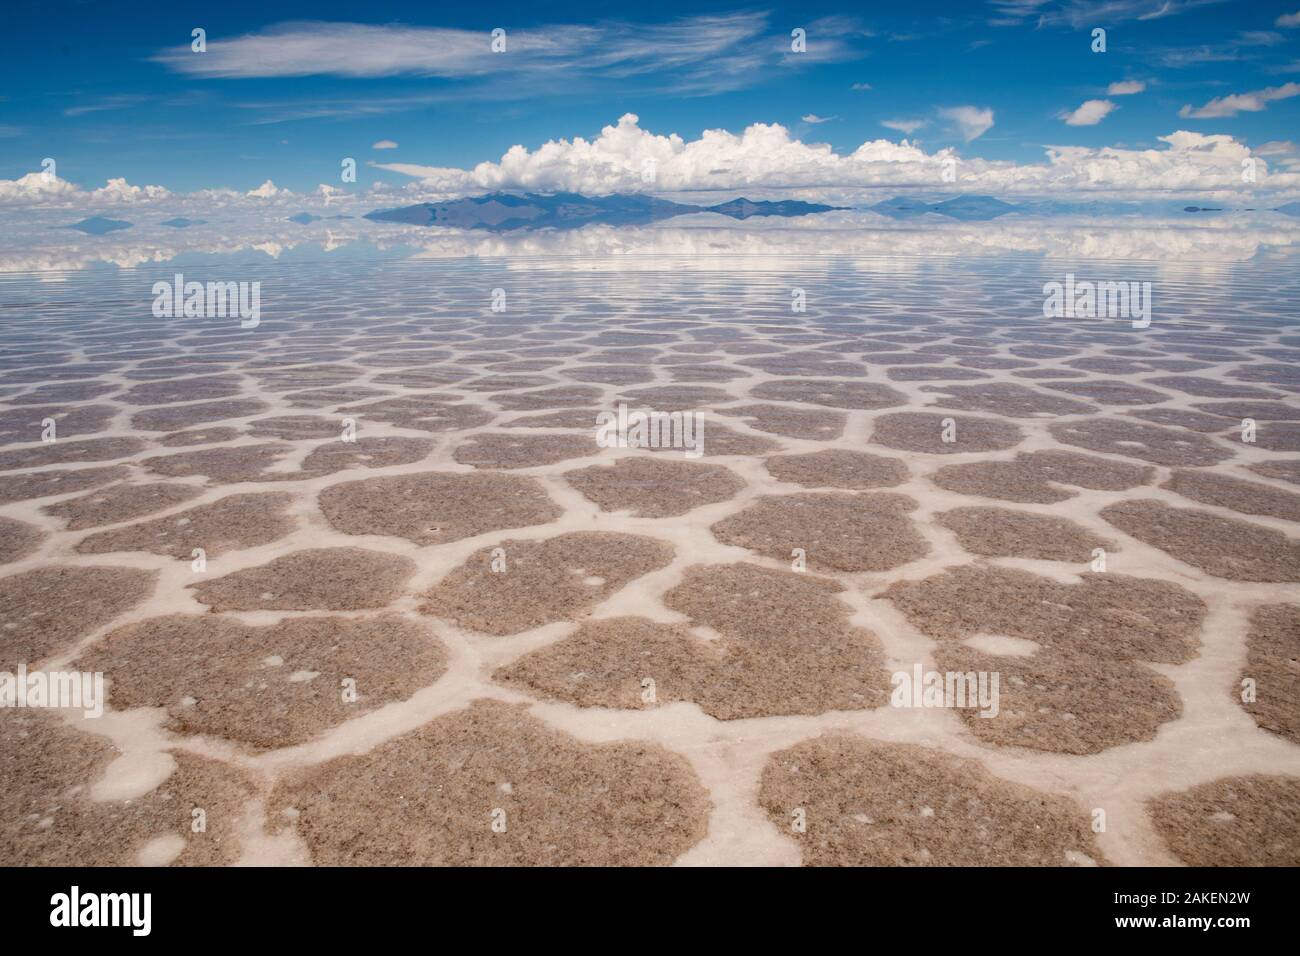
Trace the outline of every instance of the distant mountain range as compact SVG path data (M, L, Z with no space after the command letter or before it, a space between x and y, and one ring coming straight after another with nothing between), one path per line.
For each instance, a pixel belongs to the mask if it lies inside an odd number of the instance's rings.
M377 221L498 231L544 228L573 228L592 223L623 225L644 224L682 215L711 212L741 220L761 216L792 217L824 212L842 208L793 200L773 202L740 198L712 206L682 204L642 195L613 195L602 197L589 197L574 193L558 193L553 195L493 193L479 197L466 198L437 203L425 203L394 209L373 211L365 217Z

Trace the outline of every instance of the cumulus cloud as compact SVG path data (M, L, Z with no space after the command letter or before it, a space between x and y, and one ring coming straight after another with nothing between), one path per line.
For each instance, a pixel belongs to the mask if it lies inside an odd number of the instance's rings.
M0 180L0 204L13 205L53 205L66 204L76 200L86 200L98 203L123 204L164 200L172 195L166 188L157 185L133 186L123 178L109 179L103 187L88 192L68 181L46 172L33 172L14 180Z
M1118 107L1116 104L1108 100L1092 99L1084 102L1076 110L1064 112L1058 115L1067 125L1076 126L1089 126L1096 125Z
M398 148L398 143L392 140L384 139L374 143L371 148L374 150L379 150L394 149Z
M1161 138L1164 148L1143 150L1068 146L1046 148L1046 162L1035 164L960 158L952 148L929 153L908 141L871 140L849 153L837 153L829 145L804 143L778 124L754 124L738 134L723 130L706 130L695 141L643 130L636 115L628 113L593 139L551 140L534 149L515 144L496 162L482 162L470 169L402 163L374 165L418 180L422 198L435 199L501 190L549 192L572 191L590 195L645 192L660 194L713 192L754 194L797 190L806 197L853 202L865 198L863 190L916 187L952 191L942 177L949 160L958 160L956 189L1014 195L1107 193L1125 197L1172 193L1242 192L1241 163L1252 151L1230 136L1180 131ZM1268 190L1300 188L1300 175L1269 172L1266 161L1256 158L1256 188Z
M1293 28L1300 27L1300 10L1295 13L1281 15L1275 21L1275 25L1282 28Z
M167 189L157 185L135 186L128 183L125 178L113 178L108 180L105 186L90 192L91 200L118 203L128 203L154 201L164 199L171 195Z
M1227 118L1234 117L1240 112L1259 112L1264 110L1269 102L1300 96L1300 83L1289 82L1280 86L1265 88L1260 90L1214 98L1199 108L1194 108L1190 105L1184 105L1178 114L1185 118Z
M912 120L896 119L894 120L884 120L880 122L882 126L902 132L906 135L910 135L927 124L926 120L920 119Z
M245 195L250 198L265 199L270 199L286 195L289 191L276 186L272 180L268 179L260 186L255 189L248 191Z
M0 180L0 202L9 203L37 203L66 197L79 191L74 184L44 172L34 172L25 175L16 180Z
M1124 95L1132 95L1144 92L1146 88L1146 83L1142 81L1131 80L1112 82L1107 89L1107 95L1113 96Z
M954 123L966 142L970 142L985 134L994 124L994 114L991 109L968 106L959 106L939 110L940 115Z

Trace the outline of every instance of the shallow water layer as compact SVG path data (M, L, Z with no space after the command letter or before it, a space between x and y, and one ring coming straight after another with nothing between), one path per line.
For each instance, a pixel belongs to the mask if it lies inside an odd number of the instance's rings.
M953 256L963 239L947 231L943 255L889 255L887 235L817 247L805 234L784 256L768 236L729 233L726 250L620 249L579 242L567 256L472 236L478 259L372 248L274 259L248 252L5 273L0 280L0 618L0 666L103 671L110 689L106 714L0 710L3 855L24 862L174 862L341 863L1155 863L1300 862L1295 814L1281 828L1251 801L1296 800L1300 730L1291 603L1300 579L1300 319L1294 258L1264 242L1238 256L1152 255L1019 255L1008 232L993 255ZM703 454L598 444L597 416L619 407L703 416ZM258 282L258 315L156 315L156 283ZM890 692L916 669L999 675L996 716ZM1053 290L1120 281L1137 290L1128 313L1044 315ZM901 231L896 242L916 253L924 240Z

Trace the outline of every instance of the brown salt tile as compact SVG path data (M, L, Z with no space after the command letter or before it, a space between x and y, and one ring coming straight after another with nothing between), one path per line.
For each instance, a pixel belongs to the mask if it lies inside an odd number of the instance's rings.
M969 732L982 742L996 746L1011 746L1049 752L1079 755L1093 754L1115 746L1153 739L1162 724L1180 718L1183 708L1172 681L1137 662L1105 657L1093 653L1055 650L1026 657L987 654L965 646L945 646L934 653L935 667L940 672L999 674L999 710L995 717L983 717L978 709L967 707L956 711Z
M1235 519L1221 517L1200 510L1174 508L1152 498L1114 503L1099 511L1102 517L1120 530L1214 576L1239 581L1274 582L1300 581L1300 543L1279 531Z
M0 564L7 564L21 559L35 552L41 543L46 537L46 533L37 527L14 519L0 517Z
M882 415L875 419L871 441L895 449L936 454L951 454L1010 449L1021 442L1023 435L1019 427L1005 420L964 415L952 415L916 412L902 412ZM954 441L944 442L945 422L950 420L955 423Z
M118 465L77 470L67 469L57 469L0 476L0 504L79 492L126 478L130 473L126 466Z
M65 651L77 641L144 601L153 590L157 576L155 572L111 567L46 566L34 570L0 578L0 670L13 672L19 662L33 665L39 660Z
M99 554L120 551L145 551L189 561L193 559L192 550L202 548L209 559L231 551L267 544L295 531L296 521L285 513L293 497L284 493L249 493L232 495L176 514L91 534L81 540L75 548L79 554Z
M1220 778L1182 792L1166 793L1148 802L1150 818L1172 853L1189 866L1300 866L1300 778L1254 774Z
M675 411L704 410L736 401L736 396L722 389L701 386L677 384L632 390L624 393L620 400L628 403L631 411L646 409L671 412Z
M1300 422L1262 422L1256 425L1254 445L1275 452L1293 452L1300 451ZM1242 433L1239 426L1227 433L1224 437L1234 443L1240 442Z
M1300 667L1296 664L1300 655L1300 604L1273 604L1260 606L1252 613L1247 638L1247 662L1241 676L1254 682L1254 701L1243 701L1242 706L1255 720L1258 725L1295 743L1300 743ZM1235 691L1244 692L1240 683Z
M507 540L479 551L447 575L428 594L422 612L451 620L464 627L494 635L512 634L558 620L574 620L636 578L670 564L674 554L671 545L643 535L602 532L575 532L537 541Z
M304 458L301 467L303 476L327 475L339 471L360 467L377 468L410 464L423 460L433 450L435 442L429 439L399 436L367 437L358 437L352 442L334 441L319 444ZM289 479L300 477L290 473Z
M702 435L703 457L737 456L752 457L764 455L780 447L779 443L771 439L743 433L719 424L715 416L707 416L702 419L703 425L697 419L697 435ZM651 452L684 454L683 449L666 446L645 448Z
M248 432L252 437L263 438L274 438L290 441L304 439L338 439L343 432L343 416L335 417L308 415L294 415L292 416L278 416L254 420L248 424Z
M359 421L373 420L427 432L444 432L478 427L490 423L495 416L492 412L478 405L440 400L431 396L409 396L381 400L376 402L339 408L339 415L355 418Z
M141 463L151 473L173 478L204 476L213 484L220 484L263 481L271 477L266 472L293 451L293 446L282 441L249 445L230 446L185 452L144 459Z
M147 706L165 708L168 728L176 733L216 735L264 749L301 743L342 722L393 701L402 700L436 680L446 670L446 654L441 644L422 626L393 615L368 618L312 617L287 618L274 625L252 626L217 614L161 616L117 629L75 661L76 669L103 672L110 683L109 702L117 711ZM356 701L345 700L347 680L355 681Z
M16 409L0 410L0 445L16 443L31 443L44 441L48 422L53 422L53 434L60 439L97 433L105 430L119 409L110 405L84 405L68 407L27 407Z
M189 585L196 593L196 598L216 611L287 610L352 610L383 607L401 595L405 583L417 569L415 563L406 557L365 549L344 547L299 550L277 558L265 564Z
M134 405L169 405L184 402L227 398L238 394L241 389L239 377L231 375L211 375L153 381L134 386L119 397L120 401Z
M336 530L355 535L390 535L406 538L422 546L445 543L493 531L550 523L560 517L563 511L550 500L541 484L532 478L486 473L464 474L424 472L408 475L386 476L339 483L324 489L319 496L320 509Z
M1153 408L1129 411L1125 414L1156 424L1189 429L1207 434L1220 432L1232 424L1228 419L1179 408Z
M507 411L536 411L590 405L601 398L601 390L592 386L580 385L566 385L537 391L506 392L489 396L492 401Z
M765 461L766 468L773 477L780 481L795 483L808 487L829 487L859 490L895 486L907 480L908 471L902 460L841 449L828 449L808 454L772 456Z
M839 587L829 580L742 565L690 567L682 584L667 595L669 605L720 631L718 640L703 640L686 627L627 617L586 621L572 636L531 653L494 673L494 678L529 692L585 706L636 709L688 700L716 718L726 720L786 714L811 714L878 707L888 699L888 683L879 641L868 631L848 625L848 607L834 596ZM653 699L645 696L653 685Z
M60 440L35 446L0 452L0 472L5 470L42 468L49 465L88 462L100 462L129 457L145 449L146 445L141 439L130 437L108 437L96 439L76 440Z
M806 741L771 755L762 773L759 802L775 826L798 842L807 866L1060 866L1089 861L1105 862L1090 830L1090 821L1083 809L1067 798L1048 794L997 778L977 762L918 745L876 742L855 735L833 734ZM793 827L795 811L801 812L802 829Z
M239 438L243 433L237 428L221 426L203 429L196 429L174 432L163 436L158 439L158 443L165 447L185 447L194 445L213 444L233 441Z
M1016 418L1042 417L1088 413L1095 410L1095 406L1079 401L1045 393L1036 389L1012 383L992 382L985 384L962 386L923 386L922 391L939 394L938 404L965 410L983 411Z
M1113 542L1092 533L1069 519L1023 511L992 507L962 507L935 514L936 523L954 532L963 548L974 554L991 557L1014 557L1053 561L1086 562L1091 560L1094 548L1114 548Z
M1292 459L1288 460L1277 460L1252 464L1245 467L1262 476L1287 481L1294 484L1300 484L1300 459Z
M1048 383L1044 387L1088 398L1105 405L1144 405L1157 404L1172 399L1169 394L1140 386L1130 382L1089 380L1081 382Z
M1245 514L1262 515L1300 522L1300 495L1254 482L1245 481L1215 472L1186 470L1174 470L1169 480L1160 486L1185 497L1202 503L1230 509Z
M1232 457L1234 452L1205 436L1180 429L1167 428L1119 418L1096 418L1079 421L1049 425L1049 432L1060 442L1099 452L1140 459L1165 466L1197 466L1212 465Z
M791 561L796 548L804 551L808 568L834 572L883 571L923 557L930 549L906 514L916 508L916 502L907 496L890 493L863 493L833 492L762 496L750 506L712 525L711 531L720 542L749 549L780 561Z
M750 390L750 394L755 398L767 401L799 402L848 409L878 409L907 404L907 396L884 384L861 382L802 380L779 380L759 384Z
M1278 393L1240 383L1189 375L1175 375L1150 378L1145 382L1153 386L1181 391L1199 397L1218 398L1272 399L1276 397Z
M1300 420L1300 406L1278 402L1254 401L1230 401L1226 402L1197 403L1195 407L1209 414L1235 419L1252 418L1262 421L1289 421Z
M292 820L317 865L410 865L555 866L666 865L705 837L711 802L684 758L655 744L630 741L591 745L554 730L519 707L482 699L360 755L341 757L294 774L274 790L269 808L273 819Z
M0 712L0 776L7 784L0 791L0 856L10 865L34 866L119 867L140 864L140 854L152 841L165 837L180 841L179 852L170 865L191 866L229 865L237 861L241 853L240 820L255 792L252 782L241 772L220 762L177 751L169 751L177 766L168 778L143 796L125 800L91 801L88 790L119 752L106 738L74 729L49 713L29 710ZM203 810L203 831L195 834L193 810Z
M623 457L608 467L598 465L566 472L563 477L582 494L605 511L632 511L636 517L660 518L680 516L699 506L728 500L745 488L745 482L729 469L722 466L644 457Z
M893 602L922 632L949 645L981 634L1010 636L1036 642L1047 649L1103 659L1183 663L1195 656L1206 607L1197 596L1173 583L1109 573L1083 572L1078 584L1066 584L1020 570L983 565L968 565L950 569L922 580L896 582L879 595Z
M148 485L120 484L101 489L84 496L45 506L40 510L47 514L67 521L66 530L76 531L130 520L173 507L202 494L202 488L176 483L154 482Z
M258 399L240 399L153 408L134 414L131 419L131 427L146 431L171 431L205 424L211 422L250 416L266 411L269 406Z
M934 473L930 479L939 487L959 493L1019 502L1048 504L1066 500L1075 494L1058 486L1071 485L1097 490L1124 490L1149 482L1154 474L1154 468L1107 460L1075 452L1057 451L1020 452L1011 460L967 463L945 466Z
M796 409L778 405L764 404L755 404L721 409L719 413L740 417L753 429L787 437L816 440L834 440L842 434L847 418L843 413L804 409Z
M596 427L602 410L574 408L551 413L524 416L501 422L500 427L553 428L582 429L590 430Z
M453 456L457 462L485 469L515 469L547 465L566 460L597 455L600 450L591 436L578 435L531 435L488 433L478 433L455 448Z
M919 365L886 368L886 376L893 381L927 381L932 382L977 380L990 378L986 373L972 369L953 366Z

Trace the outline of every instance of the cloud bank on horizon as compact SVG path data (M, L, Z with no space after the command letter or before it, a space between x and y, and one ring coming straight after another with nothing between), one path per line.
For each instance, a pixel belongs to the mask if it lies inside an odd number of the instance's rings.
M1032 197L1132 199L1202 195L1250 197L1300 195L1300 158L1288 142L1256 152L1227 135L1210 135L1182 130L1160 137L1161 149L1047 146L1044 162L1029 164L962 157L954 147L928 152L909 140L867 140L850 153L839 153L826 144L805 143L780 124L753 124L740 133L708 129L696 141L643 129L636 114L626 114L592 139L550 140L535 149L514 145L497 161L484 161L468 169L398 162L374 162L370 165L411 178L405 189L380 184L357 192L322 183L312 194L294 193L267 181L251 191L208 190L176 195L160 186L134 186L119 178L91 191L44 173L31 173L15 181L0 180L0 204L67 205L82 203L114 205L180 200L221 205L354 200L385 202L451 198L500 191L584 194L726 192L857 202L879 199L881 190L983 193ZM992 112L966 107L950 110L973 129L993 126Z

